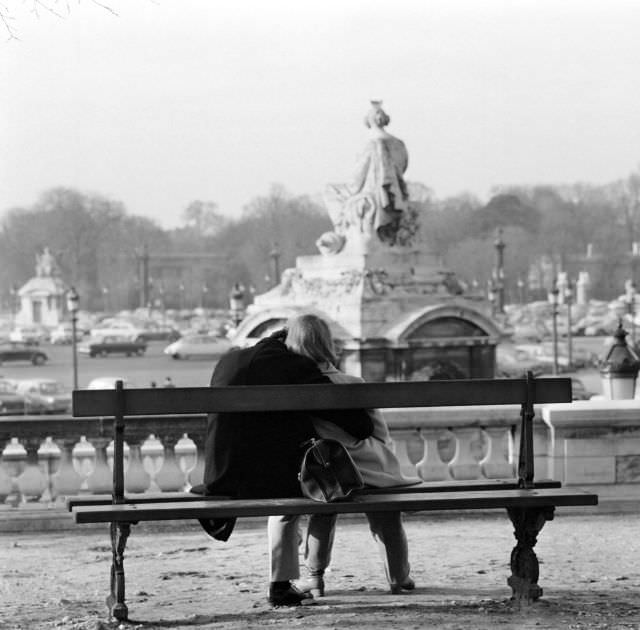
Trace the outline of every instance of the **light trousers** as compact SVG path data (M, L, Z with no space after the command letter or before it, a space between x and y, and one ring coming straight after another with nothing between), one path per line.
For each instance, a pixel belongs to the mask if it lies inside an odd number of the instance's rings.
M373 537L377 544L378 550L383 562L386 577L390 585L401 584L409 578L410 566L408 559L408 546L400 512L374 512L366 514ZM337 514L318 514L310 516L307 532L305 554L307 567L311 573L321 573L329 566L334 539Z
M382 559L386 577L390 584L400 584L409 577L410 569L408 558L408 546L400 512L378 512L366 514L371 532L375 540ZM301 540L299 528L300 515L269 516L268 522L269 566L270 581L279 581L294 580L300 578L299 555L299 547ZM305 555L307 567L312 572L322 572L329 566L334 540L337 514L310 515L306 536Z
M300 577L299 556L299 546L301 542L299 523L301 515L284 515L282 516L269 516L268 522L269 568L270 581L280 581L295 580Z

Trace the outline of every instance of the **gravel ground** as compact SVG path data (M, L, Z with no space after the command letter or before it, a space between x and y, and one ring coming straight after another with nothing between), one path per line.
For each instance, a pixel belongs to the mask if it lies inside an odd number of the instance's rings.
M510 522L503 514L413 517L406 520L414 578L418 586L415 592L392 597L386 589L381 566L365 522L358 517L339 520L333 565L327 577L327 596L312 605L293 609L272 609L266 602L267 558L265 525L261 522L241 523L227 543L215 542L198 529L183 526L157 531L134 527L126 552L127 596L131 620L121 628L167 628L188 630L274 628L348 629L352 628L393 629L434 628L475 630L518 629L640 629L640 526L637 515L564 515L558 509L555 520L545 525L536 548L540 563L540 584L544 589L544 598L529 606L510 601L507 584L509 554L514 542ZM108 620L104 603L109 581L110 547L107 530L78 528L68 532L0 535L0 630L44 629L103 630L120 626Z

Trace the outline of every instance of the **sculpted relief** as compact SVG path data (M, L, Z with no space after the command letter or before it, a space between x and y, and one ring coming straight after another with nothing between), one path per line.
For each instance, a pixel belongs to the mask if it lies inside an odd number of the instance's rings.
M317 240L317 246L323 254L334 254L344 251L364 253L379 245L387 246L410 245L417 229L416 216L411 211L406 183L403 177L408 165L408 152L403 141L388 133L385 129L391 119L383 109L381 101L372 101L372 107L364 121L370 132L370 137L358 161L354 178L350 184L329 184L325 190L324 201L335 230L324 234Z

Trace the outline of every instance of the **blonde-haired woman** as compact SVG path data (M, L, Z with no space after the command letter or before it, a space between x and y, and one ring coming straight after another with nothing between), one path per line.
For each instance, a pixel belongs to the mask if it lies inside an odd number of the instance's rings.
M421 482L417 477L407 477L402 473L399 461L391 449L391 440L388 428L378 410L371 412L375 430L371 437L363 440L356 439L332 423L319 419L314 420L314 428L320 437L339 440L345 445L361 473L366 486L373 487L385 487L411 485ZM305 314L291 318L287 325L286 345L290 350L313 359L325 375L334 383L364 382L361 378L346 374L337 369L337 360L330 328L323 319L313 314ZM410 575L407 541L400 512L366 513L372 534L377 543L384 565L385 572L392 593L413 590L416 586ZM310 516L307 530L305 555L309 576L297 586L318 596L324 595L324 571L330 564L337 514Z

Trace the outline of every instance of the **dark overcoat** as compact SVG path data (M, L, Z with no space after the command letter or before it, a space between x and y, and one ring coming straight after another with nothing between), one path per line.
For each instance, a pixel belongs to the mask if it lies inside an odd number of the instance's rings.
M301 496L298 478L304 443L316 435L310 414L301 412L253 412L249 413L215 413L208 416L205 446L205 462L204 485L206 494L231 496L239 498L288 497ZM250 348L233 350L224 355L217 364L212 375L211 386L229 386L331 383L312 360L292 352L280 341L274 338L265 338ZM357 438L364 439L372 434L373 424L365 410L332 411L313 414L334 422Z

